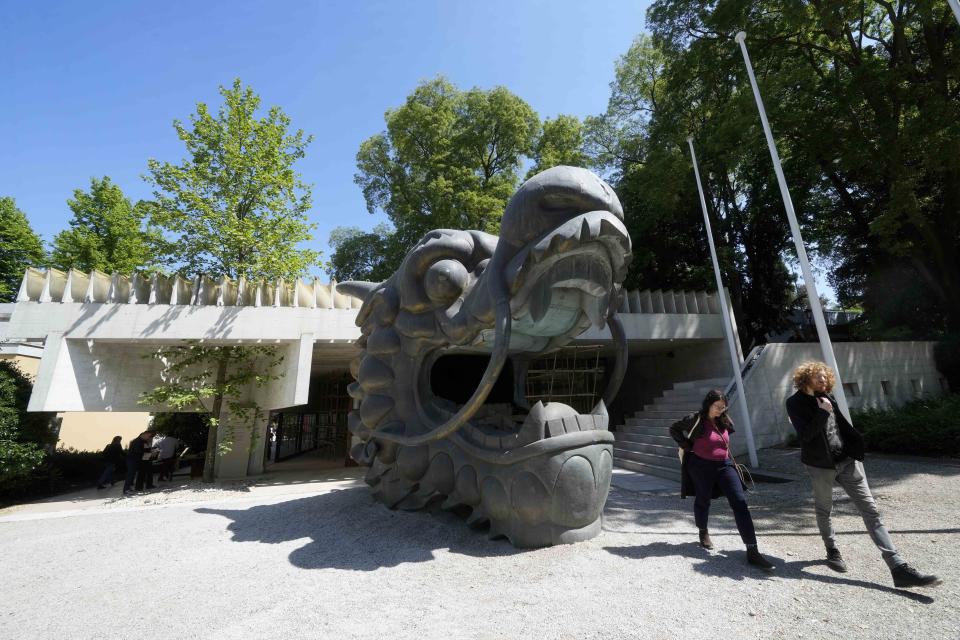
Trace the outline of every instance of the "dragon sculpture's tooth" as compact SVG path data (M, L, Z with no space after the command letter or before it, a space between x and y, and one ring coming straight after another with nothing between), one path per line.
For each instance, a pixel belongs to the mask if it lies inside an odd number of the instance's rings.
M347 390L359 405L349 416L348 427L357 440L350 455L369 469L366 478L376 498L391 508L418 509L440 500L444 509L469 508L469 526L489 525L490 537L506 536L516 546L533 547L584 540L598 534L612 469L612 442L606 405L614 396L624 373L625 342L616 314L621 284L630 259L630 239L623 222L623 210L612 189L588 170L558 166L530 178L510 200L501 222L501 238L477 231L434 230L428 233L406 256L397 272L383 283L344 282L337 289L364 300L356 318L363 337L357 343L363 353L349 367L356 380ZM513 414L529 404L522 394L527 361L550 349L560 348L590 326L609 325L618 356L610 370L608 389L589 415L558 402L536 402L525 416ZM434 393L435 369L445 356L486 355L485 371L469 397L454 402ZM498 405L487 402L504 367L514 370L514 401ZM454 369L440 377L459 379L462 373Z

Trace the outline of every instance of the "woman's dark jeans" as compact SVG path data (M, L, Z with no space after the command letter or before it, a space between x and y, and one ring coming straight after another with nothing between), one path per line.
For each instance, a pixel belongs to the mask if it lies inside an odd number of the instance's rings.
M734 513L736 524L742 540L747 545L756 545L757 541L753 522L739 477L729 458L724 461L705 460L688 451L689 459L687 463L688 470L695 487L696 495L694 506L695 523L699 529L707 529L711 498L715 484L719 485L720 489L726 497Z
M107 462L105 467L98 481L97 486L100 487L109 483L112 486L114 482L114 476L116 464L112 462Z

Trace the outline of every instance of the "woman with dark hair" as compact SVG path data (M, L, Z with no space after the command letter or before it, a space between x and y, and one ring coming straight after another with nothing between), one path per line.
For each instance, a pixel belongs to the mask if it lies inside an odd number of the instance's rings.
M694 509L695 521L699 531L700 545L707 549L714 549L708 530L708 518L711 500L722 494L726 496L734 515L738 530L746 549L748 564L770 571L775 567L759 553L753 521L747 503L740 477L735 468L729 450L729 438L733 430L733 422L727 414L727 399L721 390L708 391L703 401L700 411L687 416L670 427L670 434L680 446L682 463L681 498L695 494Z
M106 489L108 482L111 487L114 483L114 475L117 469L123 468L125 457L123 450L121 436L115 436L102 452L102 456L104 460L104 469L98 481L97 486L98 489Z

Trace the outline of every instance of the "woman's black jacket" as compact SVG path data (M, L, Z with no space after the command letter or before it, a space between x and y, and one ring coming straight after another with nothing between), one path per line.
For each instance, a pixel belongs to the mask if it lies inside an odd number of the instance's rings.
M825 428L831 413L819 407L815 396L798 391L786 400L786 409L790 420L797 433L801 448L801 461L806 465L823 468L835 468L835 462L830 450ZM835 400L829 396L825 396L832 404L839 434L843 444L843 453L858 461L863 461L865 448L863 436L849 423L840 411Z
M112 442L106 446L102 453L105 462L120 466L124 464L125 460L125 455L121 443L118 442L114 443Z
M695 486L689 473L688 468L689 452L693 445L693 441L703 435L705 423L701 418L700 412L695 412L672 424L670 428L670 435L686 453L682 456L681 469L681 499L691 495L695 495ZM728 433L734 432L732 421L725 415L724 425ZM723 494L718 485L715 485L712 498L716 498Z

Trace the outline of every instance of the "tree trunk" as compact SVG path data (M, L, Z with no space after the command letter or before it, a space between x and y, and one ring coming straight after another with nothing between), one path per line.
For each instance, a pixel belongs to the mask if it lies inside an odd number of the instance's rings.
M203 476L203 482L214 482L218 443L218 435L223 403L223 395L221 391L215 395L211 412L212 421L209 426ZM219 359L217 367L215 389L222 389L226 377L227 363L226 359Z

